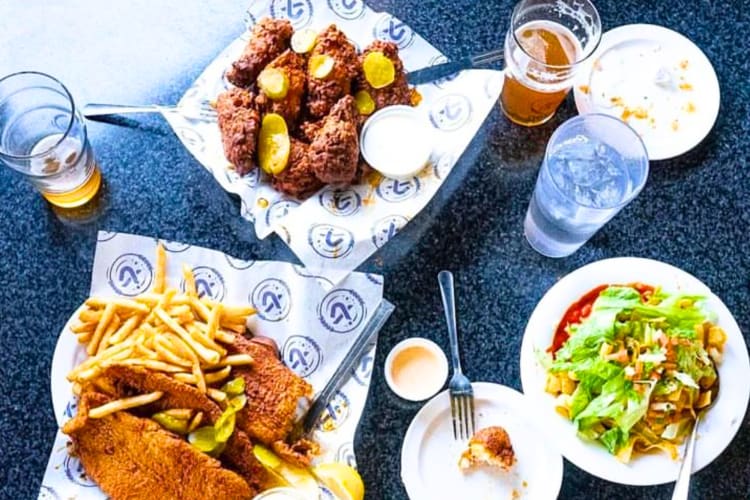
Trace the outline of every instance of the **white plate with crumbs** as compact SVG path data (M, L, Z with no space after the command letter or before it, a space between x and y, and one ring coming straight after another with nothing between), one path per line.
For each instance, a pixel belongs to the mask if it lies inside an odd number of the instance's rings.
M694 473L711 463L728 446L741 427L750 396L750 366L746 344L736 320L720 299L702 282L683 270L662 262L641 258L624 257L601 260L582 267L564 277L551 288L538 303L527 324L522 343L520 361L521 381L527 400L543 423L544 429L551 433L566 459L592 475L616 483L641 486L661 484L676 481L681 462L664 453L634 455L628 464L619 461L598 443L585 441L578 437L574 423L557 413L555 397L545 392L546 374L538 353L546 351L552 342L555 331L568 308L585 294L602 284L618 284L641 283L659 287L668 292L682 292L706 296L706 309L716 314L715 323L725 330L727 338L718 371L721 387L717 400L701 420L695 447ZM684 452L684 445L679 447L680 458Z
M551 440L547 439L530 411L522 394L508 387L491 383L474 383L476 431L491 426L501 426L507 431L517 460L510 470L484 466L478 466L467 471L460 470L458 463L462 453L467 447L468 441L454 440L448 390L442 392L430 401L416 414L405 435L401 456L401 477L410 498L414 500L433 498L459 498L475 500L516 499L556 499L562 482L563 466L562 459L556 448L550 446Z
M720 91L717 76L710 61L694 43L679 33L660 26L644 24L636 24L618 27L604 34L599 47L574 86L575 101L579 113L605 113L626 121L643 138L650 160L662 160L679 156L699 144L710 132L718 115L720 103Z

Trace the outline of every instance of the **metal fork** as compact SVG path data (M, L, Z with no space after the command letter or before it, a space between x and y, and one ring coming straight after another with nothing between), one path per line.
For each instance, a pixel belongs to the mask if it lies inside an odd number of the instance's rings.
M87 118L117 114L167 112L175 112L189 119L203 121L214 121L218 118L216 111L208 100L202 100L190 105L176 105L172 106L152 105L129 105L90 103L83 106L83 113Z
M454 282L452 273L444 270L439 273L438 277L449 335L453 371L453 375L449 383L449 389L454 439L469 439L474 433L475 425L473 389L470 381L462 372L459 353L457 331L454 292Z

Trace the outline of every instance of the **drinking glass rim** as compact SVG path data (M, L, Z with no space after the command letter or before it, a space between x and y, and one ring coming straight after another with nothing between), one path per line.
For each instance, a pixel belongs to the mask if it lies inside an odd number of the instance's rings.
M566 121L556 129L550 138L545 149L544 160L544 164L548 164L550 154L549 145L552 144L565 125L569 126L575 123L581 122L588 118L592 118L597 119L602 118L624 125L632 134L637 140L643 150L645 163L644 170L644 179L637 188L625 199L616 205L605 207L594 207L586 204L580 203L566 194L555 179L553 175L549 175L552 184L561 196L575 203L580 206L596 210L605 210L620 209L632 201L644 188L647 181L650 168L650 162L645 144L639 134L626 122L616 117L602 113L589 113L575 116ZM548 168L543 165L542 168Z
M524 54L535 62L543 65L548 68L555 69L563 69L576 67L590 58L596 51L601 41L602 33L601 18L594 4L588 0L581 0L587 3L593 10L599 25L598 35L594 43L590 52L581 59L569 64L558 65L554 64L549 64L535 57L526 50L520 42L516 34L516 30L514 29L513 22L518 13L523 0L517 3L512 11L510 25L510 33L513 37L515 42L518 47Z
M37 71L19 71L0 78L0 86L7 80L17 76L32 75L40 76L50 80L61 87L70 104L70 115L68 124L64 132L58 141L53 145L43 151L30 155L16 155L3 151L0 146L0 157L16 160L27 160L44 156L57 147L67 138L74 124L76 109L74 100L71 93L64 84L54 77L45 73Z

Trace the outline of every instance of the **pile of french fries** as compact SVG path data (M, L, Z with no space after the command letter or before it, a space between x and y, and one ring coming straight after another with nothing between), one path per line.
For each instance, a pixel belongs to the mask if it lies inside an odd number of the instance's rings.
M113 365L138 366L167 374L177 380L194 386L218 402L224 402L227 394L208 386L229 378L233 366L252 364L252 358L244 354L229 354L225 346L234 343L236 335L244 333L247 318L256 312L252 307L224 305L198 296L194 276L189 266L183 266L184 292L165 286L166 252L160 243L157 247L154 283L150 292L131 298L90 297L78 313L80 322L71 328L80 343L85 344L89 357L70 372L67 377L74 384L74 392L79 393L83 384L93 380L106 368ZM160 398L160 393L137 396L138 401L122 402L118 407L129 404L146 404Z

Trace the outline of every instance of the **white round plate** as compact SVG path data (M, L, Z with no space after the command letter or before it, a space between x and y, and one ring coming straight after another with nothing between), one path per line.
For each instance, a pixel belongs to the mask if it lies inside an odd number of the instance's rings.
M443 391L427 403L417 414L407 430L402 447L401 462L401 477L410 498L414 500L433 498L462 498L475 500L505 498L556 499L561 485L563 469L562 458L557 450L549 446L550 440L544 438L538 426L534 425L534 418L523 395L513 389L493 383L474 383L476 430L496 424L504 427L509 434L517 460L510 472L483 466L463 473L458 466L459 458L467 446L467 441L454 441L448 390Z
M577 436L573 423L556 413L554 397L544 391L546 375L535 353L548 349L559 322L570 305L598 285L640 282L659 286L670 292L683 291L707 296L706 306L717 315L718 323L727 333L723 362L718 366L719 378L723 380L718 398L701 422L695 452L693 472L698 471L713 461L730 443L742 424L750 395L750 364L746 345L737 323L725 305L697 278L671 265L648 259L624 257L602 260L585 266L564 277L547 292L533 311L526 328L521 349L521 376L524 393L544 422L544 426L555 438L565 457L580 468L596 476L617 483L633 485L652 485L676 481L680 463L663 454L634 456L629 464L623 464L598 444L585 442Z
M641 135L651 160L662 160L678 156L690 150L702 141L712 129L718 115L720 103L719 83L711 62L695 44L681 34L660 26L644 24L636 24L618 27L604 34L599 47L582 70L573 90L578 113L604 113L623 119Z
M67 374L76 366L88 358L84 345L79 343L76 336L70 329L73 325L77 323L80 312L84 306L82 305L69 319L58 338L53 356L51 367L51 395L54 414L60 428L70 418L74 415L69 405L74 398L72 390L72 385L66 378Z

